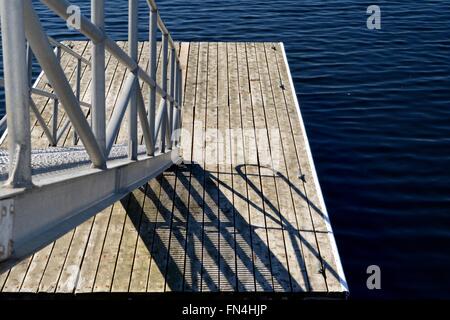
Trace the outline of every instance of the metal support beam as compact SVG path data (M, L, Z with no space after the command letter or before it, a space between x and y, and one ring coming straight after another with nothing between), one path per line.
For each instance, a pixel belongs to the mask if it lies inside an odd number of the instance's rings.
M162 46L163 46L162 50L162 88L164 92L167 92L167 86L168 52L168 35L163 33ZM167 117L167 99L164 97L162 97L163 103L163 120L161 124L161 149L160 147L161 152L165 152L166 144Z
M35 104L32 98L30 96L30 105L31 109L34 113L39 124L43 130L45 135L49 141L50 146L51 145L56 145L57 143L57 139L55 142L54 137L50 131L38 108Z
M57 96L53 101L53 107L52 122L52 126L53 146L57 146L56 145L58 141L57 134L58 136L58 118L59 100ZM56 47L56 58L59 64L60 64L61 58L61 51L60 47Z
M28 84L29 88L32 88L32 64L33 54L31 48L31 47L27 41L27 51L26 55L28 72Z
M150 77L156 84L157 60L157 22L158 12L155 10L151 10L150 15L150 29L149 34L150 56ZM148 115L148 121L153 142L156 143L155 129L156 113L156 89L151 87L150 88L149 110ZM154 145L152 150L151 155L153 154L155 147Z
M158 140L158 136L161 131L161 128L164 121L164 116L166 112L166 104L165 104L163 99L161 99L159 106L158 112L156 116L155 125L155 136L156 140Z
M137 81L136 77L133 73L129 73L127 79L126 79L117 102L110 120L107 127L106 150L106 155L108 155L117 137L120 127L122 121L126 111L131 95L132 89Z
M175 91L176 71L175 73L176 63L176 52L175 48L171 48L170 70L170 95L175 98L175 102L176 100ZM173 121L174 108L174 104L173 100L170 104L168 115L168 133L169 131L168 147L169 151L172 147L172 143Z
M31 142L30 123L29 100L30 95L28 83L28 74L26 56L26 46L24 24L24 0L1 0L0 5L2 34L3 62L5 81L6 110L8 117L8 148L10 160L9 177L5 185L13 188L28 187L32 186L31 173Z
M76 90L75 94L78 101L80 104L81 85L81 77L82 59L78 58L77 60L76 79ZM77 145L78 141L78 136L76 131L74 127L73 130L73 145Z
M44 32L37 16L33 8L30 0L24 0L25 31L26 36L32 48L34 53L53 88L61 101L67 115L80 136L94 166L98 168L105 168L106 164L104 154L101 150L92 132L68 81L61 67L58 63L54 55L47 37Z
M92 49L92 96L91 109L92 129L96 138L101 151L105 154L106 146L106 132L105 93L105 46L104 41L94 42ZM96 25L100 30L104 30L104 0L91 0L91 15L92 23Z
M147 116L145 108L145 103L143 98L142 93L139 89L138 92L138 114L142 129L145 145L146 145L147 155L153 155L154 153L154 146L155 146L153 138L149 125L147 121Z
M174 146L178 146L180 141L181 135L180 137L181 131L179 130L181 127L181 122L182 94L182 90L183 86L182 81L182 72L180 68L177 68L176 73L177 73L176 82L176 87L175 94L179 107L175 109L174 114L174 119L173 130L172 139Z
M131 90L128 109L128 158L131 160L137 160L137 150L138 146L137 133L137 91L140 90L139 81L135 81L135 83ZM138 0L129 0L129 14L128 37L128 44L129 54L132 59L138 64Z

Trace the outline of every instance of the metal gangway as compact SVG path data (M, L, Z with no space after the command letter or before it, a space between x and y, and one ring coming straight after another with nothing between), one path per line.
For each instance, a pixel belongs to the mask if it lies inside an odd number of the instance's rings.
M0 121L0 144L7 144L7 150L0 150L0 261L23 257L57 238L136 188L160 174L173 165L181 162L180 147L181 114L183 78L176 45L160 16L157 6L153 0L146 0L149 10L149 71L144 70L138 62L138 0L129 0L128 25L128 52L124 51L105 31L104 0L91 0L91 20L83 15L79 16L79 32L93 42L90 62L65 45L48 36L41 23L31 0L0 0L4 78L1 82L5 89L6 101L6 115ZM127 68L128 73L118 97L116 106L108 122L105 115L105 52L108 52ZM72 88L60 64L62 51L77 58L76 87ZM31 78L33 56L35 57L49 83L53 89L52 93L34 87ZM64 0L40 0L45 6L64 20L70 19L72 4ZM34 115L48 142L48 148L33 148L30 130L30 113ZM91 102L80 101L81 65L87 65L91 71ZM34 101L34 96L45 96L53 101L53 115L49 124L43 119ZM162 43L162 70L161 83L157 82L157 40L160 32ZM116 139L126 114L128 119L127 144L115 144ZM73 132L73 146L63 147L59 145L61 138L71 125ZM58 116L62 107L68 118L58 129ZM149 88L149 103L145 103L140 82ZM140 123L144 143L138 142L138 127ZM85 115L86 108L90 114L90 122ZM158 94L162 101L157 105Z

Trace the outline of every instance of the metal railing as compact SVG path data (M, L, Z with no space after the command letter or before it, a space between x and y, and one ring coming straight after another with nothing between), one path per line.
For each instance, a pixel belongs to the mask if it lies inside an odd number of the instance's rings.
M27 55L26 53L28 72L28 81L30 89L30 107L51 146L56 146L69 127L70 121L67 119L59 130L58 129L59 100L56 94L40 89L35 86L32 86L32 66L33 54L30 46L27 42ZM62 50L77 60L76 73L76 85L75 94L79 102L82 107L90 108L92 106L88 103L80 100L80 86L82 67L83 62L87 67L91 65L90 61L84 58L69 47L57 41L53 37L48 37L49 42L54 48L54 52L59 62L60 60ZM35 95L47 98L53 100L53 110L52 125L51 130L47 125L33 99L31 95ZM7 114L0 121L0 133L6 130L7 126ZM0 143L3 143L4 139L6 138L7 132L4 132L0 138ZM77 140L76 132L73 137L74 144L77 144L78 138ZM0 79L0 87L4 87L4 79ZM45 72L41 72L38 79L42 77Z
M128 159L137 161L138 139L138 117L142 129L147 155L152 156L163 153L178 146L179 142L174 133L181 125L180 117L182 101L182 73L176 46L159 14L158 8L153 0L147 0L150 18L149 32L150 60L148 73L138 65L138 0L129 0L128 25L128 53L124 52L104 31L104 0L91 0L91 20L82 15L80 19L79 32L93 42L91 63L69 48L46 35L30 0L0 0L3 47L4 77L6 100L6 118L0 120L0 130L8 127L9 173L7 185L14 188L31 186L31 156L30 109L33 111L51 145L55 146L71 123L74 130L74 143L81 140L94 167L106 169L108 156L117 137L124 115L128 111ZM109 122L106 122L105 99L105 54L106 50L128 69L128 73ZM32 53L36 58L55 93L51 93L32 87L30 80ZM52 128L47 126L38 109L31 98L31 93L51 98L54 103L53 107ZM77 59L76 88L74 92L60 65L60 58L63 50ZM81 63L90 64L92 75L91 104L80 101ZM65 0L40 0L43 4L63 19L69 19L69 8L72 4ZM157 33L159 28L162 35L162 69L161 84L157 80ZM146 107L139 83L139 79L150 88L149 102ZM68 118L58 131L58 111L61 104ZM90 108L91 124L89 124L81 107ZM162 98L158 109L156 105L157 93ZM24 45L28 41L28 49Z

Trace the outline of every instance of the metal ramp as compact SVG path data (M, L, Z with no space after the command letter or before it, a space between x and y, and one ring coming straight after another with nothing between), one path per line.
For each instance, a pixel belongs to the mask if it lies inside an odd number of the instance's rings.
M144 70L138 63L138 0L130 0L128 53L104 32L104 1L95 1L92 10L92 22L82 15L75 19L75 28L93 42L90 61L69 48L46 35L30 0L0 1L3 48L4 78L0 83L5 87L7 116L0 120L0 145L6 149L0 150L0 211L0 261L13 258L18 259L42 247L172 166L181 162L179 151L181 120L182 90L183 82L177 48L160 17L155 2L148 0L150 20L149 70ZM109 115L106 98L105 53L118 59L129 71L117 98L117 107ZM67 22L71 18L72 4L61 0L40 1ZM80 89L83 72L91 72L91 102L82 100ZM156 79L157 33L161 32L162 52L162 77ZM64 71L61 60L63 53L78 59L70 78ZM50 99L53 105L50 122L41 113L41 98ZM43 70L33 86L30 79L34 56ZM126 143L117 144L119 131L125 117L127 130ZM42 130L42 140L31 135L32 125L38 125ZM61 141L67 138L67 131L72 131L73 146L62 146ZM36 85L45 76L50 90L44 90ZM47 139L49 147L37 148L32 144ZM144 89L148 90L148 104L143 96ZM138 131L143 137L139 142ZM62 116L65 122L60 125ZM75 87L71 84L75 78Z

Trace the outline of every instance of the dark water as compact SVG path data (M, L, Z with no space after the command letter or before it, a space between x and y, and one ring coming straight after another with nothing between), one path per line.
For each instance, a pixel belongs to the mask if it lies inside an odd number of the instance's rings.
M334 229L344 268L353 298L450 298L450 4L449 0L395 1L317 0L311 1L241 0L159 0L161 13L176 40L261 41L284 41L286 48L319 176ZM118 39L126 39L126 0L106 0L108 5L107 30ZM60 38L80 37L64 28L64 23L47 12L40 10L41 16L51 34ZM382 274L382 291L369 291L366 287L366 268L373 264L380 265ZM381 5L382 30L371 31L366 28L366 8L372 4ZM148 17L142 0L142 39L146 38ZM78 1L87 14L90 0Z

